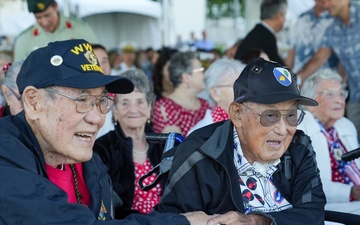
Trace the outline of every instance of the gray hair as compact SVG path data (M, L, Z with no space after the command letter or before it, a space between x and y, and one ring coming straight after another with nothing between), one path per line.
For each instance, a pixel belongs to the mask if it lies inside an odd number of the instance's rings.
M216 105L214 101L211 97L209 90L213 87L219 84L219 80L224 79L235 74L241 75L240 74L245 67L246 65L242 63L237 60L228 59L222 58L224 59L219 59L213 62L206 71L205 74L205 83L206 87L199 95L199 97L203 98L209 102L212 107Z
M176 53L171 57L169 67L168 67L170 79L172 83L173 83L175 88L179 86L182 82L182 75L183 73L192 74L193 68L192 61L197 58L195 52L191 52L189 51L187 52L178 52Z
M130 69L120 74L119 76L125 77L132 81L132 82L134 85L134 90L145 94L146 98L146 99L152 107L155 101L155 94L153 93L152 86L148 78L142 70L138 69Z
M18 91L18 87L16 83L16 80L19 72L24 61L25 60L20 60L22 61L17 61L11 64L5 73L4 82L3 80L3 85L4 85L9 88L15 91Z
M316 72L307 78L305 80L301 89L301 95L302 95L309 98L315 98L318 91L318 87L320 82L326 80L333 80L338 81L345 89L346 84L343 81L340 75L332 69L327 68L325 69L321 69Z
M263 0L261 4L260 11L260 19L262 20L267 19L271 19L279 12L285 13L287 8L287 0Z

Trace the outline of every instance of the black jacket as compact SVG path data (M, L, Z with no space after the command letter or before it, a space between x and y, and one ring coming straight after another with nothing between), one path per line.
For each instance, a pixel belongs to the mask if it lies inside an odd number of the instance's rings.
M270 60L275 61L285 66L284 62L279 55L278 51L277 42L275 35L261 23L259 23L251 30L241 42L238 48L234 58L239 60L242 55L247 53L252 50L256 49L264 51L268 56Z
M131 209L133 203L135 191L135 171L132 153L133 146L131 137L125 137L120 125L116 125L114 131L111 131L97 139L94 145L93 150L99 154L103 162L108 168L108 173L110 176L113 184L114 190L118 195L122 201L122 206L115 206L115 218L125 218L128 214L138 212ZM149 143L149 150L147 155L152 165L155 166L160 162L164 146L163 144L153 144ZM145 133L153 133L153 131L149 125L146 125L145 129Z
M0 119L0 224L19 225L46 225L50 224L67 225L107 225L113 224L124 225L161 224L188 225L189 223L184 216L169 214L162 214L154 213L150 215L142 215L138 214L130 216L123 220L112 220L111 215L112 210L111 199L111 183L105 167L98 155L94 154L90 161L83 163L84 179L91 195L89 207L78 204L69 203L67 194L49 180L46 173L44 157L37 141L31 129L26 120L23 111L15 116L8 116Z
M233 153L233 126L230 120L213 124L195 131L188 136L183 143L177 147L164 193L159 205L159 211L164 212L187 212L199 210L209 214L219 214L231 211L244 212L244 206L239 185L239 177L234 164ZM312 148L309 137L302 132L298 130L294 136L288 150L291 157L291 178L285 178L284 158L280 158L282 162L277 165L278 169L273 175L275 185L284 197L292 204L293 208L278 212L263 214L272 219L277 225L302 225L306 224L319 225L324 223L324 206L326 202L315 158L315 154Z

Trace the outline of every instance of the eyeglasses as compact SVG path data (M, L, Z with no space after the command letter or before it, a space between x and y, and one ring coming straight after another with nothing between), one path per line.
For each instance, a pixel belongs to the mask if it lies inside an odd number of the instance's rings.
M21 96L21 95L16 92L11 88L7 86L6 86L11 93L11 94L15 96L17 100L20 100Z
M200 68L193 69L192 72L193 73L202 72L206 69L204 67L200 67Z
M286 114L281 114L281 112L279 111L284 111L286 110L273 110L271 109L265 110L260 114L246 105L242 103L244 106L255 114L259 116L260 116L260 124L265 127L269 127L274 125L275 124L280 121L281 117L281 116L285 116L285 118L289 125L294 127L300 124L302 121L304 117L305 113L303 110L297 109L293 109L287 110Z
M233 88L233 84L228 84L230 85L217 85L213 87L215 88L223 88L224 87Z
M331 99L339 96L343 97L345 100L348 96L348 91L346 90L340 90L336 91L332 90L325 90L321 91L318 93L322 93L322 96L327 99Z
M59 92L51 89L48 90L48 91L68 98L75 101L76 103L76 111L79 113L86 113L92 110L95 105L96 105L102 114L105 114L109 112L112 108L114 104L114 99L108 96L104 96L86 95L82 95L76 98Z

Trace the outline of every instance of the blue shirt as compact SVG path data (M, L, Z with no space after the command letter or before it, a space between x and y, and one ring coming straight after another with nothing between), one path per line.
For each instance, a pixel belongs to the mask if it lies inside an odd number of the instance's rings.
M327 11L321 13L318 18L315 13L314 8L313 8L301 14L294 25L290 31L289 38L289 45L295 52L295 56L293 70L296 73L308 62L317 51L320 46L321 40L325 32L329 25L333 22L334 18L331 17ZM332 68L337 66L337 60L335 54L322 66L326 68L330 67Z
M345 25L342 21L337 18L336 17L332 24L328 28L325 33L322 40L321 47L331 48L333 50L344 67L348 80L348 87L350 92L349 99L349 103L360 103L360 2L351 1L350 6L350 18L349 25Z
M195 44L195 46L197 50L201 50L210 51L215 49L215 45L212 41L208 40L198 40Z

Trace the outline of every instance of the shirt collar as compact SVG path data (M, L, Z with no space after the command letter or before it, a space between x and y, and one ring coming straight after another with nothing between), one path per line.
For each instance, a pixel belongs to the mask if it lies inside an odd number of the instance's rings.
M268 24L263 21L261 21L261 24L266 28L272 33L275 34L275 32Z

